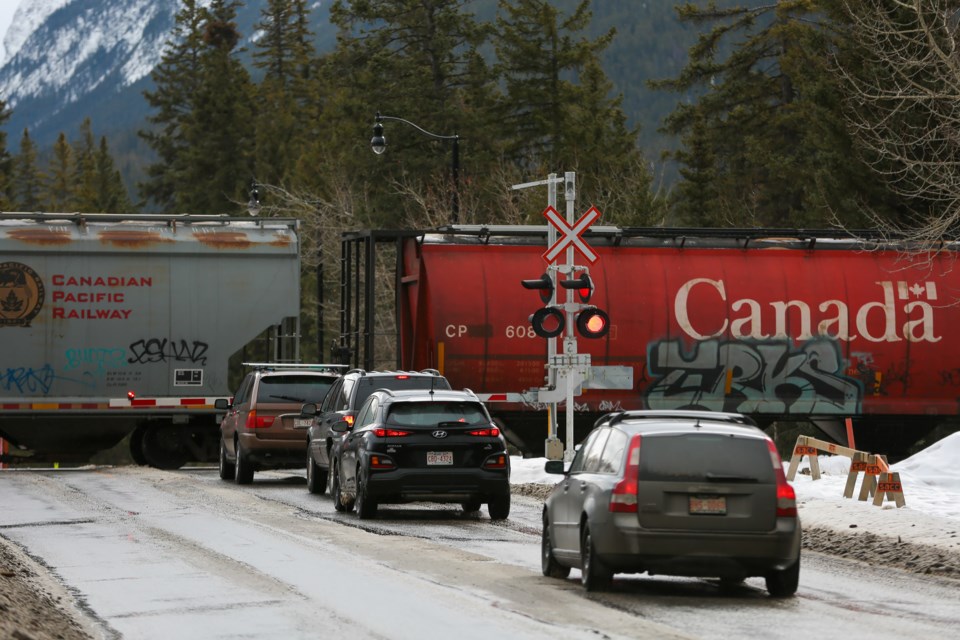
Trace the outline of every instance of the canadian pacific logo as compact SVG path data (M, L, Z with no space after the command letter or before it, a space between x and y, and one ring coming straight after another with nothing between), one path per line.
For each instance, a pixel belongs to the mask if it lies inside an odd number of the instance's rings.
M9 326L29 327L31 322L41 309L44 301L45 291L43 282L37 273L27 265L17 262L2 262L0 266L0 327Z
M936 282L915 283L886 281L874 282L880 289L874 291L875 299L853 307L841 299L828 299L812 303L799 300L771 301L764 305L750 297L729 301L724 281L695 277L681 286L674 300L674 311L678 324L689 337L702 341L727 335L732 338L760 340L793 338L802 341L823 337L852 342L859 339L870 342L939 342L943 337L936 333L934 325L935 303L938 299ZM690 298L695 292L699 304L717 304L728 308L725 314L712 318L696 313ZM792 315L793 323L787 324Z

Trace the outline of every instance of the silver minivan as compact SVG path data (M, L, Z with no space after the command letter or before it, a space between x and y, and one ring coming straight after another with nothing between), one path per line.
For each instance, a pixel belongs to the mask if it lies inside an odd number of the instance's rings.
M590 591L608 586L614 573L640 573L719 578L722 584L738 583L748 577L762 576L772 597L793 596L799 584L801 532L794 490L787 482L774 442L748 418L739 414L698 411L631 411L604 415L586 438L567 469L564 461L547 461L546 472L564 474L544 503L542 538L542 569L545 576L565 578L573 567L581 570L583 585Z

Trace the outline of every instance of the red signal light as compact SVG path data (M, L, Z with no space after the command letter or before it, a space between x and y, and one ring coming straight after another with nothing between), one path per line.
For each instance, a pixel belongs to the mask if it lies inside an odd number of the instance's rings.
M559 308L547 306L540 309L533 313L529 318L533 329L536 335L545 338L553 338L559 336L563 331L565 327L565 317L563 312Z
M581 336L585 338L594 339L604 337L609 331L609 317L605 311L595 308L590 308L581 312L578 316L576 322L578 331Z
M132 401L134 400L136 396L135 392L131 390L127 392L127 396L130 401Z

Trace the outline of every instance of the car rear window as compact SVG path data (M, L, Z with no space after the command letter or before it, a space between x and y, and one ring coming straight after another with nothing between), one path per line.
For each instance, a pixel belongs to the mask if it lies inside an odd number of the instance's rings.
M480 404L475 402L449 401L429 402L398 402L391 405L386 419L386 423L401 426L434 426L442 422L460 422L467 426L485 426L490 424L487 415Z
M395 391L412 389L419 390L439 389L446 390L451 389L450 384L445 377L425 375L410 375L399 374L391 375L366 376L359 379L357 389L355 407L359 408L372 392L381 388Z
M335 377L329 377L301 375L286 375L282 376L271 376L261 378L257 392L257 403L304 403L309 402L320 403L324 398L336 379Z
M771 455L765 441L761 439L725 435L696 433L692 434L646 435L642 437L640 449L640 480L701 482L745 482L774 483L775 479Z

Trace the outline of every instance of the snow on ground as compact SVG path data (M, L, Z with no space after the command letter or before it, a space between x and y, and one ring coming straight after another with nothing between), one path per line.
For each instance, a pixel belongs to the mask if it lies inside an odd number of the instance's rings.
M797 494L800 517L804 528L822 528L844 533L869 533L907 543L929 545L960 554L960 433L955 433L901 462L891 466L891 471L899 472L905 500L904 508L897 508L894 502L886 502L881 506L874 506L872 498L866 501L858 501L863 474L860 474L852 499L843 498L850 460L842 456L819 456L821 479L814 481L809 474L808 458L804 458L792 484ZM554 484L561 477L543 472L545 458L524 459L515 456L512 460L511 484L533 483ZM790 460L784 460L785 469Z

